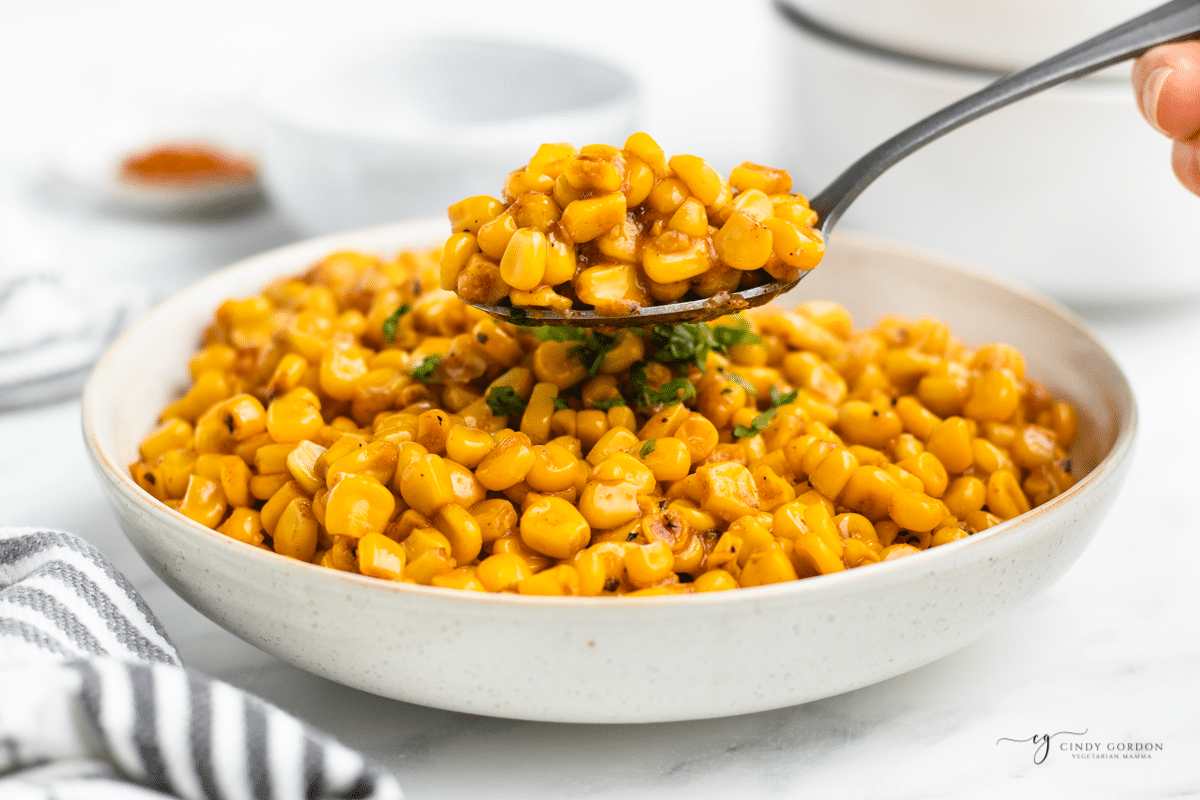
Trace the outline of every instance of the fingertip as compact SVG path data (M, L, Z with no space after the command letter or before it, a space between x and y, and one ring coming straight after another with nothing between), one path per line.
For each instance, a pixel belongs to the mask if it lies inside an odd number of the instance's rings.
M1172 168L1177 178L1183 186L1196 195L1200 197L1200 140L1191 142L1175 142L1172 151Z
M1154 48L1137 61L1131 73L1139 108L1150 124L1170 138L1180 141L1200 136L1200 42L1185 42Z

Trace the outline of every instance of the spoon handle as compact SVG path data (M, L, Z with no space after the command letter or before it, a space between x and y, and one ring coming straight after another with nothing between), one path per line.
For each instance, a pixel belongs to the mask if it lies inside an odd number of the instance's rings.
M811 199L811 207L819 216L823 233L828 234L845 209L878 177L893 165L935 139L985 114L1048 88L1137 56L1160 44L1191 38L1200 32L1200 0L1173 0L1048 59L999 79L980 90L927 117L889 139L861 158L835 179L831 185Z

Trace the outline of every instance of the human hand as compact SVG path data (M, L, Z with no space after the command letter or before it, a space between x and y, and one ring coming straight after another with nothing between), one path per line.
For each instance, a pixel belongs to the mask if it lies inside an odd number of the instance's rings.
M1136 61L1132 74L1132 80L1139 107L1146 118L1156 129L1173 140L1172 161L1173 170L1180 182L1193 193L1200 195L1200 42L1185 42L1160 46L1148 52Z

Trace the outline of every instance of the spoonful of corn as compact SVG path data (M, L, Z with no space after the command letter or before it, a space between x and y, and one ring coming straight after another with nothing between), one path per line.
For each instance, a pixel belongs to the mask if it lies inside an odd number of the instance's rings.
M1200 0L1173 0L1068 50L1004 78L910 126L862 157L811 200L791 192L791 177L784 171L745 162L724 178L704 160L690 154L670 157L645 133L632 134L622 148L593 144L578 150L567 144L543 144L526 167L508 174L501 199L482 196L468 198L448 208L453 233L445 245L441 265L441 288L457 292L464 301L498 318L522 325L618 328L705 321L765 303L794 287L823 257L826 237L850 204L882 173L926 144L983 115L1051 87L1135 57L1160 44L1190 38L1200 33Z

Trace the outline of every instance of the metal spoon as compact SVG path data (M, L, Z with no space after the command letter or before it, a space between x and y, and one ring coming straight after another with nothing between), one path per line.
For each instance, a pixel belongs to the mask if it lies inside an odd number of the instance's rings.
M847 207L883 172L920 148L955 129L990 112L1064 82L1138 56L1157 45L1188 39L1200 33L1200 0L1173 0L1046 60L998 80L905 129L858 160L809 202L819 218L819 229L826 238ZM702 321L763 304L794 287L807 273L802 272L797 279L785 283L771 282L746 290L704 299L645 307L628 316L604 316L590 310L553 310L472 304L494 316L520 324L615 328Z

